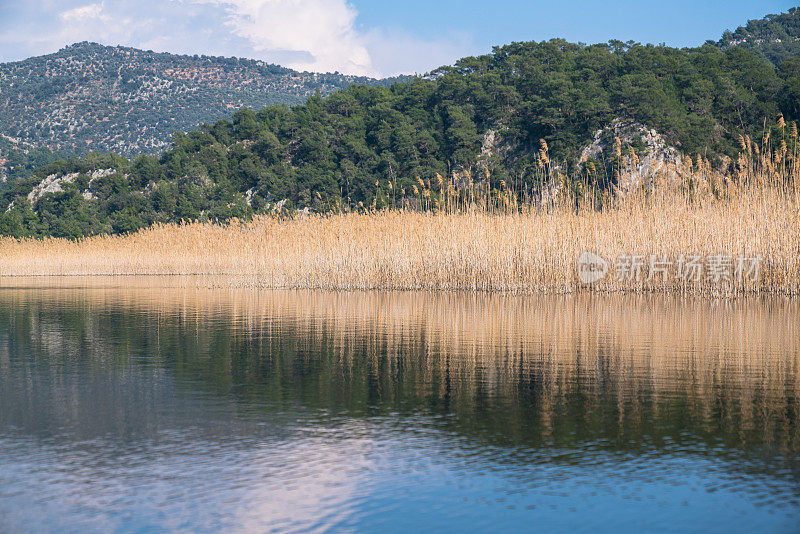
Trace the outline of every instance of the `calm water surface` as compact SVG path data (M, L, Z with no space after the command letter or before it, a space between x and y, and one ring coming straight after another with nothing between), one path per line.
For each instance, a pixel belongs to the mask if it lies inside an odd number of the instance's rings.
M170 529L181 531L395 531L480 530L800 532L800 308L796 302L780 300L708 301L658 297L531 297L364 293L286 292L145 286L150 282L132 282L126 287L21 287L0 289L0 531L122 532Z

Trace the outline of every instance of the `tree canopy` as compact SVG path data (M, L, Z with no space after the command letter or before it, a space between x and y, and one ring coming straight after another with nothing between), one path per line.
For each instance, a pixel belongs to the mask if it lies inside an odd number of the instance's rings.
M486 172L490 180L523 183L533 181L541 139L548 144L550 157L567 169L577 166L580 149L592 140L595 132L620 117L635 120L662 133L667 142L688 155L701 153L713 160L737 154L739 134L749 134L758 139L781 112L788 122L799 118L800 58L788 59L777 67L756 52L740 47L723 48L710 44L688 50L615 41L606 44L584 45L558 40L518 43L495 48L491 54L461 59L454 65L386 87L355 85L326 97L315 95L297 107L271 106L257 112L245 108L229 119L205 125L187 134L175 133L171 148L158 157L140 157L130 160L119 156L94 154L41 167L31 179L18 183L2 196L11 209L0 217L0 233L15 235L53 235L71 237L107 232L125 232L157 222L191 219L226 220L272 209L277 201L287 199L287 206L322 211L342 206L381 205L392 194L459 173ZM26 196L46 175L80 174L73 182L61 184L63 191L46 194L31 205ZM494 150L486 151L487 132L497 132ZM92 171L109 168L117 172L92 180Z

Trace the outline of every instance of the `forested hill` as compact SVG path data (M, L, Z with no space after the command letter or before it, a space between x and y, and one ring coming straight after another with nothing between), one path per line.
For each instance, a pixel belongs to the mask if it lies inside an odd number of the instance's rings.
M246 107L256 109L275 104L297 105L317 92L325 95L354 83L379 83L372 79L334 74L301 73L259 61L234 58L174 55L84 42L70 46L56 53L19 62L0 64L0 132L4 141L0 146L0 159L8 160L4 165L12 175L17 166L40 162L44 151L30 162L23 157L32 147L70 154L80 154L90 151L114 151L125 155L154 154L166 148L173 132L194 129L201 123L230 117L236 110Z
M737 46L754 51L778 66L789 58L800 56L800 8L791 8L789 12L777 15L768 15L762 19L749 21L745 26L740 27L733 31L726 31L718 44L722 48Z
M173 138L173 147L158 157L125 158L95 155L40 168L32 179L16 184L0 198L0 232L15 235L53 235L73 237L95 233L128 231L160 221L242 218L280 206L323 211L337 207L381 206L402 196L419 198L422 189L438 196L441 176L446 183L469 178L485 181L489 188L511 183L519 191L537 185L544 159L568 172L578 166L585 147L595 141L597 132L614 124L634 124L639 135L627 136L622 151L647 156L655 138L687 155L702 155L719 166L738 154L740 134L761 140L766 126L774 126L781 112L788 123L800 119L800 58L787 59L777 67L754 51L736 45L723 49L713 43L692 49L620 43L585 45L556 41L516 43L494 49L493 54L463 59L428 75L381 87L356 84L326 97L313 96L302 106L239 111L231 118ZM615 159L608 144L592 154L598 168Z

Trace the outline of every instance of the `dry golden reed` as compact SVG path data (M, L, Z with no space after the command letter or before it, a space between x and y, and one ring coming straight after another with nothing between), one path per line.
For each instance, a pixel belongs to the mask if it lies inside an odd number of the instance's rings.
M509 292L642 291L730 294L759 293L799 294L800 278L800 204L796 177L800 175L796 163L789 165L782 150L773 155L763 152L756 164L744 154L733 173L720 174L699 157L692 167L665 169L645 186L608 195L591 190L591 173L570 182L558 172L548 179L547 193L522 203L512 185L479 193L448 185L432 211L362 209L358 212L280 218L259 215L252 221L227 224L193 223L158 225L130 235L90 237L76 242L62 239L0 239L0 276L193 275L225 276L229 284L279 288L502 291ZM758 277L739 276L717 277L646 276L621 279L614 269L615 258L629 256L668 258L673 265L682 256L745 258L761 257ZM608 259L612 270L606 278L588 287L578 282L576 260L586 250Z

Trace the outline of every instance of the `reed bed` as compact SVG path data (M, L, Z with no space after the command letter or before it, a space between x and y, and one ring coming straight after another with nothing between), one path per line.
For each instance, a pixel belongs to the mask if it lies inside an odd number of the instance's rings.
M741 159L735 172L718 173L700 158L679 168L664 169L634 189L601 192L592 188L591 175L570 179L551 171L545 187L535 195L502 187L480 192L480 184L420 192L420 198L432 198L427 210L386 209L288 217L258 216L247 222L235 221L224 225L199 222L159 225L129 235L92 237L76 241L60 239L0 239L0 277L46 276L206 275L226 278L226 283L273 288L315 288L345 290L457 290L523 293L544 292L669 292L728 295L751 293L799 294L800 286L800 195L798 191L798 166L778 165L777 156L763 156L759 167ZM727 258L727 272L712 274L702 270L694 277L678 276L678 263L691 256ZM588 250L609 262L607 276L588 285L577 278L577 258ZM638 272L622 273L621 258L637 257L644 264ZM737 272L737 260L759 257L758 272ZM649 262L655 258L667 260L668 271L649 277Z

